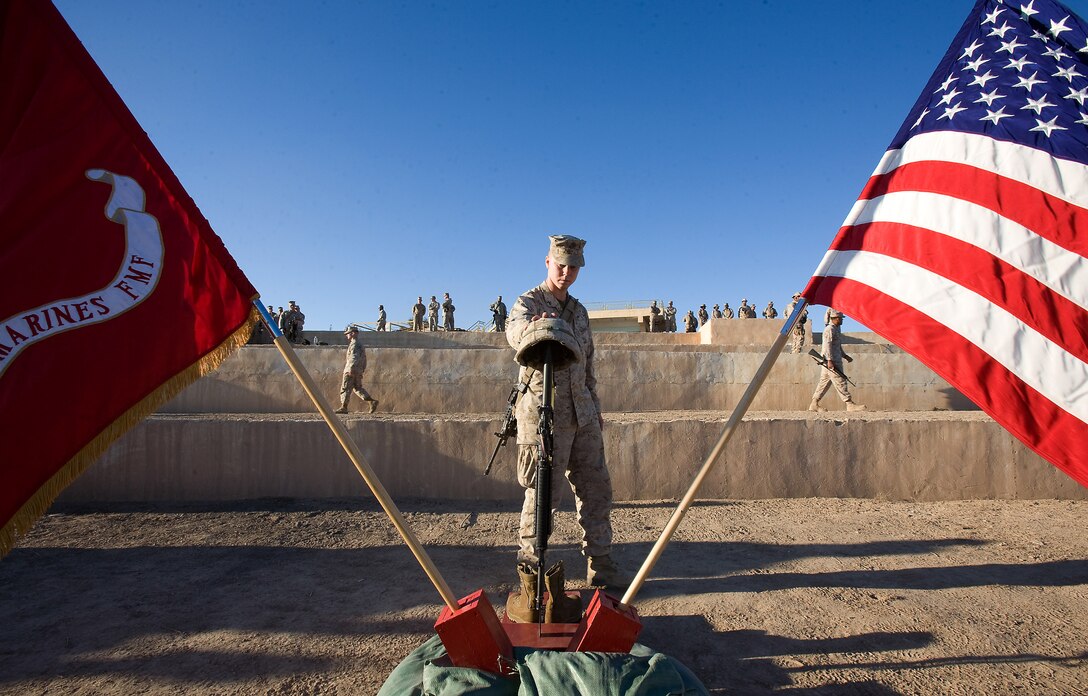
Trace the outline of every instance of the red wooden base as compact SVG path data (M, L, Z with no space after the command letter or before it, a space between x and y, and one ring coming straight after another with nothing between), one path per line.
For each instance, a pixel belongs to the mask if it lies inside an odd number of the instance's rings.
M544 624L511 622L504 614L501 622L482 589L460 600L456 613L445 606L434 626L454 666L474 668L498 674L511 674L513 667L513 647L562 651L630 652L641 629L641 623L634 607L620 604L618 599L595 590L580 623ZM579 592L566 592L569 597L581 597Z
M445 606L435 624L435 628L452 663L459 667L468 667L499 674L510 674L513 663L513 649L506 632L502 629L497 615L482 588L458 601L459 607L455 613Z
M513 622L504 612L501 623L501 627L507 634L511 643L515 647L550 650L566 650L579 626L579 623L548 623L542 624ZM581 599L581 593L574 591L564 593L569 597ZM519 596L520 593L513 592L510 597ZM549 595L545 591L544 598L546 603Z
M637 612L633 606L623 605L616 599L598 590L594 592L577 632L573 637L567 650L585 652L619 652L626 653L631 650L641 629L641 624Z

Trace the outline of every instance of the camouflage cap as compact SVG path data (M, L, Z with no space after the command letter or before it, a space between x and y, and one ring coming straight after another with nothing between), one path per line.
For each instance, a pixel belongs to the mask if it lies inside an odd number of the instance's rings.
M585 263L583 251L586 241L570 235L551 235L550 240L549 256L558 263L567 266L584 267Z
M835 309L829 309L828 314L829 319L839 318L843 318L845 316L841 312Z

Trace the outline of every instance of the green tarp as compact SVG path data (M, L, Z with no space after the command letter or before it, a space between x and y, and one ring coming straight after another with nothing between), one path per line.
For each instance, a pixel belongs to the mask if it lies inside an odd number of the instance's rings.
M676 660L638 644L628 653L565 652L515 649L517 677L505 677L477 670L453 667L437 634L412 652L394 670L377 696L576 696L710 696L705 688L687 668Z

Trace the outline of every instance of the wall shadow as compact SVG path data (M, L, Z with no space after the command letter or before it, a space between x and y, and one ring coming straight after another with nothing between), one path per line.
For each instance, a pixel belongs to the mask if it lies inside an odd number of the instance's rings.
M1055 587L1088 583L1088 559L1072 559L1024 564L1010 563L962 564L891 569L804 573L773 571L775 565L804 558L920 555L962 546L977 546L986 542L970 539L938 539L870 542L857 544L804 544L782 545L741 542L672 542L656 565L640 594L655 597L700 593L758 592L803 588L828 587L867 589L904 589L927 590L976 587L994 585ZM621 545L618 554L627 565L637 569L653 545L646 543ZM764 571L754 574L748 572L756 569Z
M933 634L926 632L875 632L825 639L801 639L754 630L717 631L701 616L645 617L639 642L651 646L670 646L668 654L689 668L712 694L739 694L777 692L793 694L820 694L826 696L850 694L890 695L898 692L872 679L793 689L793 675L805 667L787 667L776 663L775 658L798 655L855 654L862 658L876 653L924 648L933 642Z

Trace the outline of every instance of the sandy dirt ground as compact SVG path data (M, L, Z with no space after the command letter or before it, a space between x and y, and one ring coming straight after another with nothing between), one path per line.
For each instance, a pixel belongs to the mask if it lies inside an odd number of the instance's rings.
M695 671L712 693L869 694L1080 694L1088 691L1088 501L982 501L918 503L815 499L701 503L694 506L635 603L645 622L640 642L676 658ZM431 635L441 599L375 503L366 501L272 500L226 506L142 506L54 510L0 565L0 694L374 694L400 660ZM408 520L457 595L483 587L499 602L513 586L514 507L401 501ZM666 502L618 505L614 512L617 558L633 571L641 563L675 506ZM551 558L563 559L575 577L583 573L571 513L559 514Z

